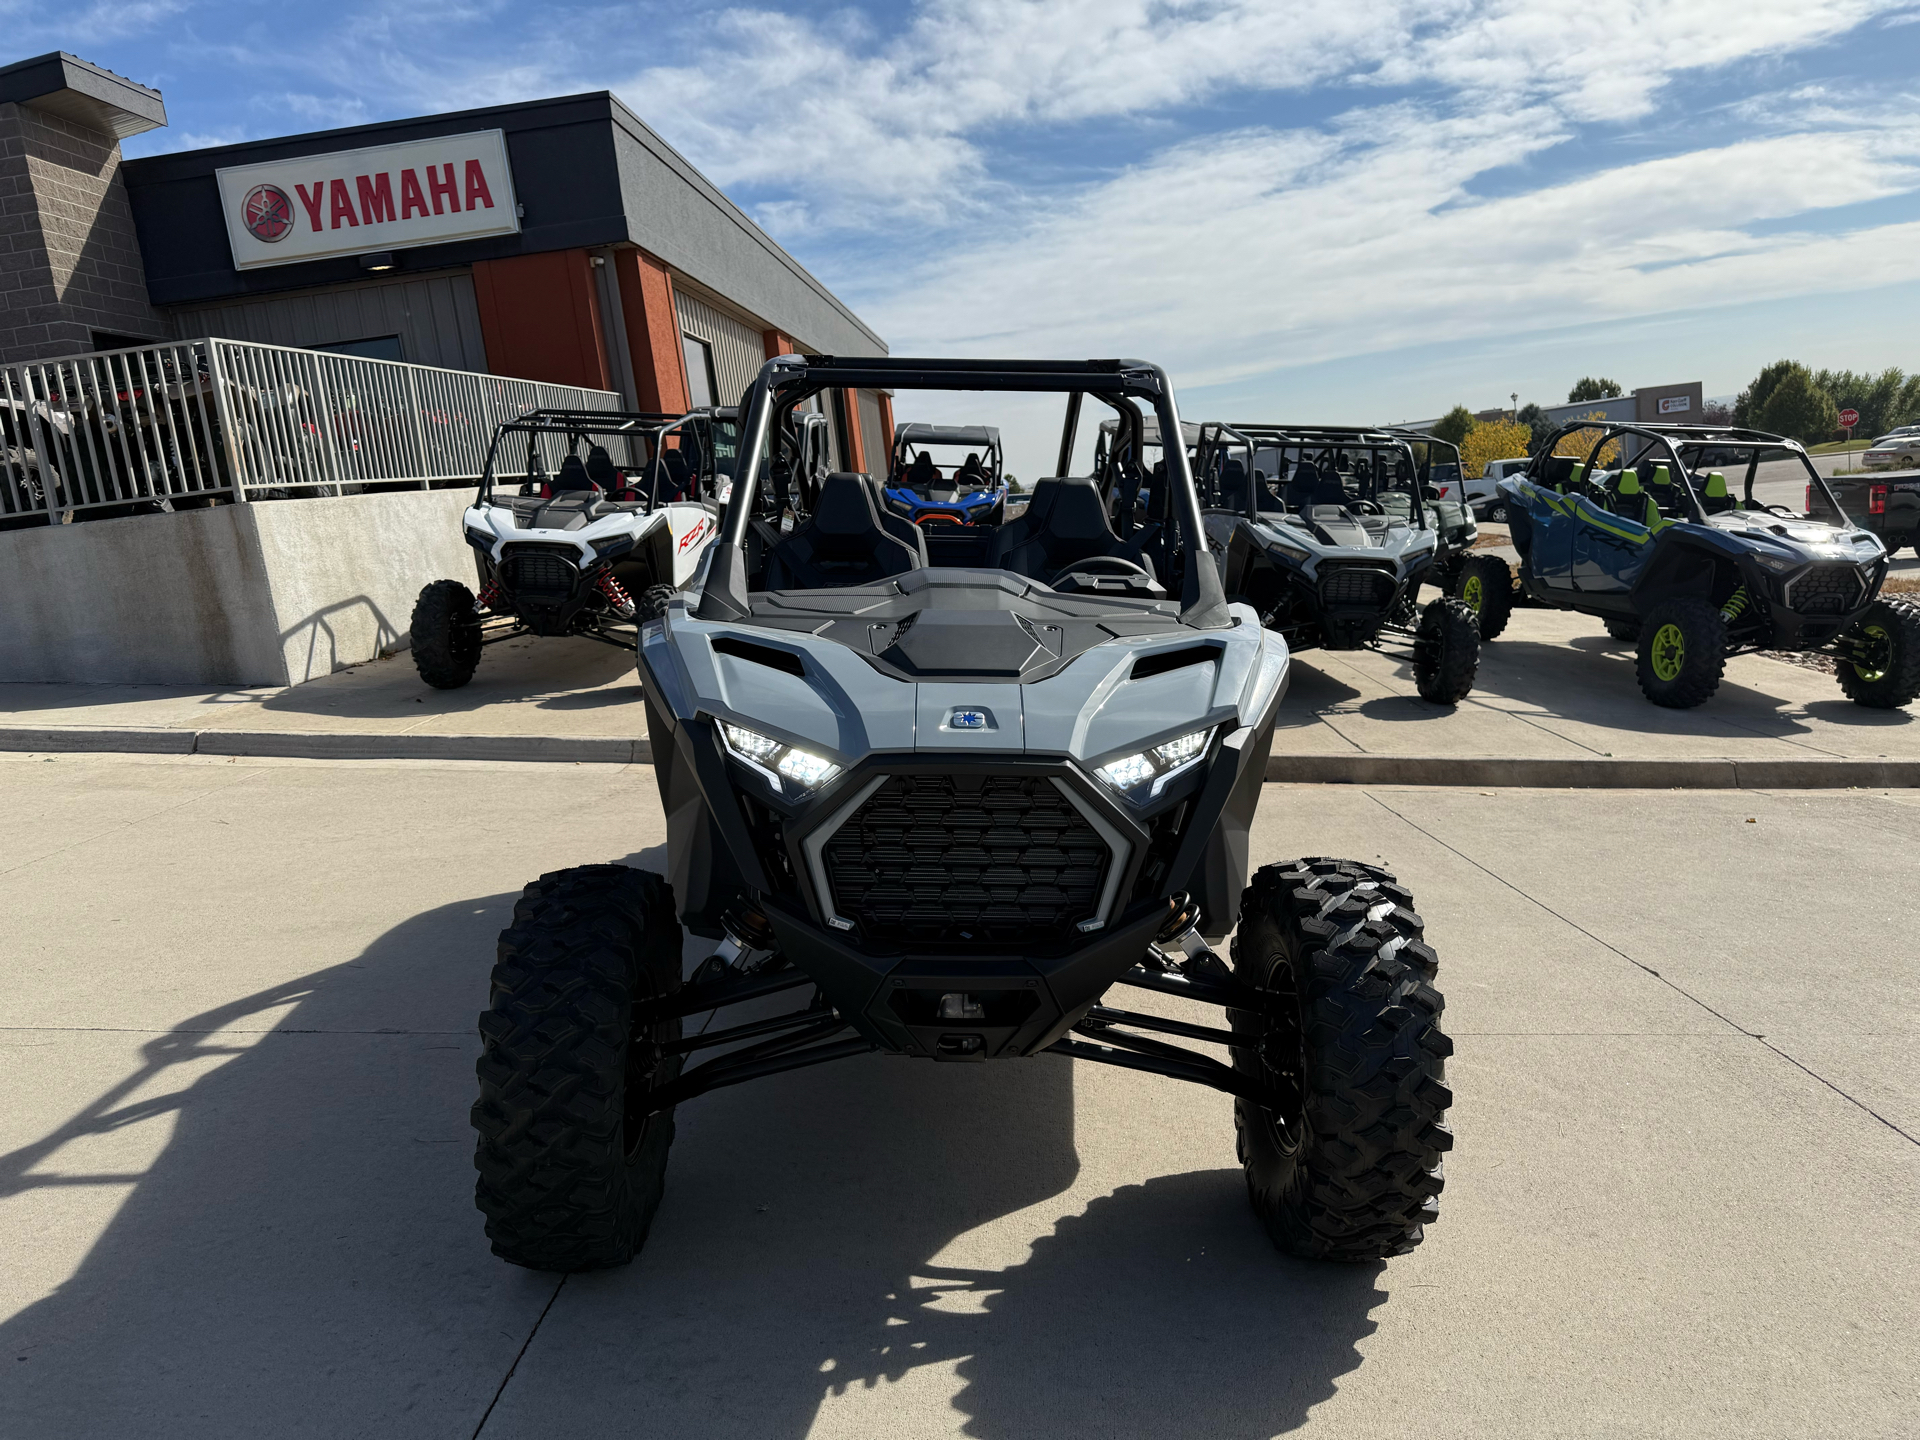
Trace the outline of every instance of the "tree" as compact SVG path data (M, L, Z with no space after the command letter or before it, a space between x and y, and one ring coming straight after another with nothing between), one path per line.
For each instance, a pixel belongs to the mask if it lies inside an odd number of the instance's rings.
M1615 381L1607 378L1583 377L1569 391L1567 399L1569 404L1602 399L1620 398L1624 393L1622 386Z
M1494 460L1528 455L1532 434L1528 426L1512 422L1484 422L1474 426L1460 444L1463 473L1465 478L1472 479L1482 476L1488 463Z
M1448 412L1433 427L1430 433L1459 447L1476 423L1474 416L1465 406L1457 405Z
M1915 379L1898 367L1891 367L1878 374L1859 374L1849 371L1820 370L1812 377L1817 387L1828 392L1839 408L1855 408L1861 417L1854 428L1855 437L1871 440L1902 423L1901 399L1905 391L1912 393ZM1911 402L1906 410L1911 414L1914 408ZM1834 439L1842 438L1838 431Z
M1534 453L1535 447L1543 441L1552 428L1541 406L1531 402L1520 408L1516 416L1516 423L1529 429L1531 433L1528 451L1530 455Z
M1756 428L1811 444L1825 442L1837 428L1837 408L1833 397L1818 385L1806 368L1796 365L1770 392L1758 411Z
M1604 432L1598 425L1567 433L1555 445L1553 454L1575 457L1584 462L1588 460ZM1597 464L1610 467L1619 459L1620 443L1618 437L1608 441L1595 458ZM1605 419L1604 412L1598 410L1579 418L1596 423Z
M1733 417L1735 426L1746 428L1759 428L1758 417L1761 409L1772 392L1787 375L1796 371L1806 374L1806 367L1790 360L1780 360L1764 368L1752 383L1737 396Z

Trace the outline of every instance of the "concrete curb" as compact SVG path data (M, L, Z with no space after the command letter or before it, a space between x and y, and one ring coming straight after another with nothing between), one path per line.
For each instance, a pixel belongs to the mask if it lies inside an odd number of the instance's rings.
M1502 758L1320 754L1270 756L1265 778L1269 782L1552 788L1724 789L1885 788L1921 788L1921 762L1855 758L1768 759Z
M1264 778L1269 782L1475 787L1701 789L1921 788L1921 762L1878 759L1773 759L1489 758L1355 754L1271 755ZM626 764L651 762L651 747L644 738L620 737L499 736L204 730L156 728L0 726L0 751L91 752L340 759L407 759Z
M622 764L651 761L651 748L645 739L618 737L483 736L274 731L270 732L101 727L0 727L0 751L61 752L97 752L331 759L407 759L606 763Z

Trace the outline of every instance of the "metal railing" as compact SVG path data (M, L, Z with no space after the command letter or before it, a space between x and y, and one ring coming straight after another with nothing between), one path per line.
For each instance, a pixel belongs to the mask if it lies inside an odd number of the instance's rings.
M479 478L495 426L538 408L619 410L622 397L612 392L217 338L205 338L0 366L0 527L271 499L340 494Z

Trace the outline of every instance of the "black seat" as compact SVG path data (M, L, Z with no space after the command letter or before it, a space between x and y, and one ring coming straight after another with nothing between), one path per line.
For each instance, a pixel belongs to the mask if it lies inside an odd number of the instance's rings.
M1264 472L1258 468L1254 471L1253 480L1257 513L1283 514L1285 508L1278 496L1270 485Z
M586 476L603 490L610 492L619 487L620 479L619 474L606 449L598 444L590 446L584 465Z
M1320 488L1320 478L1318 468L1310 462L1303 460L1294 466L1286 487L1284 498L1287 508L1297 512L1314 503L1314 496Z
M907 516L891 508L878 481L863 473L855 473L867 485L875 501L882 528L891 536L916 551L919 564L923 566L929 564L924 534L919 525Z
M581 458L570 454L563 460L553 483L554 492L580 491L595 489L595 483L589 475Z
M656 501L664 502L688 499L693 485L693 468L687 455L679 449L669 449L662 452L656 463Z
M822 589L875 583L926 565L924 546L901 539L883 520L872 481L862 474L838 472L824 478L814 515L767 553L762 588L766 590Z
M1222 462L1219 478L1219 491L1222 508L1244 513L1247 509L1249 497L1247 471L1241 460L1229 457Z
M924 452L917 455L904 474L902 484L926 498L933 486L941 481L940 473L928 454Z
M955 488L959 491L968 491L978 489L986 484L987 476L979 455L970 451L954 477Z
M1038 481L1025 514L999 528L988 564L1047 583L1075 564L1096 557L1114 557L1143 565L1142 547L1119 540L1111 530L1099 492L1091 480L1074 478L1049 478Z

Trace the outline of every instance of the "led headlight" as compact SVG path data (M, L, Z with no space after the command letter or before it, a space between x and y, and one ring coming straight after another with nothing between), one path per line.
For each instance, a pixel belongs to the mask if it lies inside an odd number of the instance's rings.
M1098 768L1100 778L1117 790L1130 791L1152 782L1149 797L1157 796L1172 777L1203 759L1213 733L1210 727L1177 738L1140 753L1120 758Z
M746 728L722 721L719 727L723 745L734 756L760 773L778 788L783 777L803 789L816 788L839 774L841 769L836 763L798 747L794 747Z
M1754 560L1766 570L1779 574L1794 570L1804 563L1800 557L1780 555L1762 551L1757 548L1752 553Z

